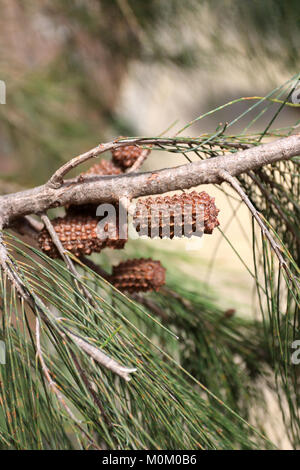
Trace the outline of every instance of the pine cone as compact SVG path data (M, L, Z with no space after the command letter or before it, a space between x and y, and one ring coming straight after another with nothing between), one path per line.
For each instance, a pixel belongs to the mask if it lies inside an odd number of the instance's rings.
M214 228L220 224L217 218L219 211L215 206L214 199L204 192L198 193L194 191L190 193L184 193L180 195L151 197L143 200L139 200L137 204L133 222L136 229L141 235L148 235L149 237L172 238L175 236L180 237L185 236L189 238L194 235L203 235L199 229L201 222L204 233L211 234Z
M115 249L122 249L126 242L125 238L120 240L118 230L118 220L117 222L117 228L114 223L108 222L105 227L105 233L108 234L108 238L98 237L97 228L100 218L80 215L72 216L69 215L63 218L60 217L52 220L52 224L64 248L72 253L76 256L85 255L89 255L93 252L98 252L107 247ZM38 239L41 249L51 257L56 258L60 256L46 228L41 231Z
M112 156L113 162L117 165L123 170L125 170L133 165L139 157L143 151L144 150L140 147L136 145L127 146L121 147L120 147L112 151Z
M109 279L112 284L121 291L126 291L130 293L145 292L154 290L156 291L165 284L165 269L159 261L155 261L151 259L133 259L121 263L113 268L113 272Z

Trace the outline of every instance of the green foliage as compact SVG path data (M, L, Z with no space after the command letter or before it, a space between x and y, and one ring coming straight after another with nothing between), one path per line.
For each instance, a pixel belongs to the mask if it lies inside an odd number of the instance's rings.
M299 339L300 330L299 325L299 244L300 240L299 195L300 188L299 171L299 158L295 157L291 161L278 163L240 176L239 179L247 195L260 213L281 250L287 269L278 260L263 233L258 233L256 225L253 220L252 246L255 272L251 274L255 280L259 306L264 324L265 336L271 361L278 394L278 399L286 426L286 430L293 445L298 448L300 440L299 427L300 423L299 406L299 376L296 365L292 364L292 342ZM246 116L252 110L257 108L257 114L239 135L231 136L234 143L257 145L266 137L277 137L289 135L299 127L299 119L291 127L280 129L272 129L273 124L289 100L292 93L299 85L299 73L295 77L260 100L239 116L211 136L207 136L203 144L208 145L203 152L202 145L199 151L199 157L206 158L210 154L212 158L219 153L211 143L216 139L215 145L222 142L224 133ZM272 117L263 132L251 135L248 130L261 119L271 106L273 111ZM182 130L184 130L205 117L205 115L196 119ZM287 406L283 404L283 395L285 395ZM230 137L226 136L226 141L230 142ZM238 255L238 247L233 247ZM223 109L223 106L213 111ZM235 104L230 102L226 106Z
M2 448L37 449L53 448L66 449L96 445L102 447L128 449L187 449L254 448L258 446L269 447L269 443L241 417L202 383L191 372L202 370L201 375L213 389L224 389L224 396L235 394L237 409L239 399L244 400L241 391L249 398L247 391L247 373L243 373L233 364L236 347L242 343L241 331L247 327L256 329L255 325L235 319L226 323L211 301L199 300L195 293L185 294L194 304L190 323L183 320L188 317L179 301L174 299L168 308L174 310L168 328L176 324L174 331L168 330L138 305L113 289L93 272L85 270L85 283L96 302L95 308L91 307L74 286L72 276L61 262L52 261L48 257L8 236L7 243L13 250L16 267L28 290L46 302L48 307L36 307L33 313L43 320L44 314L48 320L42 327L42 347L45 361L53 379L85 432L83 436L77 422L68 416L49 388L36 357L36 348L31 315L17 299L15 289L9 289L5 278L1 279L2 312L2 334L7 347L8 363L0 368L1 382L0 396L3 404L0 431ZM75 343L63 341L58 333L59 328L67 334L69 330L119 360L122 364L138 367L129 384L96 364ZM198 363L182 349L190 344L190 354L198 354L198 339L203 345L210 340L216 349L204 352ZM76 367L74 356L80 364L105 413L101 413ZM246 342L243 346L242 358L251 363L251 356L257 354ZM203 329L196 334L191 333L190 328L201 325ZM158 303L164 303L166 299L155 296ZM171 352L183 357L177 361ZM180 340L173 335L180 329ZM192 322L192 314L197 314Z
M271 56L275 63L281 63L283 69L294 72L299 61L299 2L278 0L247 2L234 1L210 2L192 0L163 2L159 0L149 2L134 0L50 1L42 2L32 1L22 5L23 24L31 24L31 29L35 31L35 22L46 21L46 33L53 36L56 49L54 54L31 65L21 48L8 55L3 54L13 44L13 40L3 47L0 58L0 78L7 82L7 100L9 106L0 106L1 157L11 163L11 171L1 175L1 180L15 181L24 186L29 186L47 178L58 165L78 152L85 150L91 142L104 141L115 135L131 135L136 133L133 123L119 121L117 106L121 84L132 61L180 67L188 75L191 67L204 69L216 66L216 57L226 57L228 61L249 56L249 74L259 75L268 74L263 62ZM22 33L25 38L32 33L30 29ZM34 55L40 56L39 48L35 45ZM3 29L3 42L7 32ZM48 38L50 50L53 43Z
M14 286L9 286L6 277L1 278L2 319L1 334L7 347L8 364L0 368L2 413L0 426L1 448L81 448L96 447L131 449L151 448L178 449L208 449L269 448L270 442L263 437L264 425L257 417L253 427L248 424L249 419L253 422L252 410L264 401L261 380L268 386L276 387L286 429L294 446L299 446L298 380L295 366L291 364L291 343L299 333L299 269L297 264L299 232L298 219L294 217L299 191L298 159L278 164L254 173L255 179L239 178L251 199L261 211L279 246L288 269L283 269L264 237L260 238L253 225L253 253L256 269L253 273L263 322L243 319L235 315L231 317L218 307L204 285L184 276L186 288L182 287L182 275L174 269L176 261L166 254L157 252L155 256L165 260L168 268L168 287L161 292L132 299L121 294L93 272L80 263L85 285L96 303L92 306L78 289L73 277L61 261L55 261L7 233L6 242L14 268L24 285L30 300L28 305L19 301ZM201 136L196 153L199 158L214 157L227 151L235 152L238 145L257 145L265 137L290 134L296 126L275 131L271 126L297 83L298 75L251 106L249 110L212 134ZM129 384L98 364L69 336L70 332L124 364L137 369ZM249 134L249 129L270 106L275 107L272 120L261 134ZM35 315L41 321L42 354L59 399L37 356L37 342L34 331ZM259 113L247 126L248 134L227 135L227 131L254 109ZM187 143L171 139L161 150L187 154L193 150ZM140 242L133 249L134 256L153 255L153 248ZM109 255L101 255L102 265L110 261ZM184 129L204 118L200 116ZM284 406L282 399L283 394L288 406Z

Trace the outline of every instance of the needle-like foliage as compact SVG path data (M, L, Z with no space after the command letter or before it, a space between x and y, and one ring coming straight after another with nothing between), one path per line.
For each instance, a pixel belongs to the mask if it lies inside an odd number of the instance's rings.
M256 320L244 319L220 308L206 286L174 270L175 263L170 254L156 252L156 258L164 259L168 271L166 288L157 293L129 297L120 293L81 261L72 257L82 277L81 283L62 261L51 259L10 232L5 233L5 242L12 268L23 286L23 297L20 301L16 284L10 284L2 271L0 280L1 316L0 338L5 341L7 364L0 366L0 444L1 448L36 449L106 448L113 449L248 449L273 447L265 433L263 423L253 417L252 408L264 406L261 380L277 389L279 403L290 440L295 449L299 444L300 429L297 368L291 362L291 345L299 333L299 158L295 157L288 162L276 164L239 177L240 184L262 218L275 243L275 249L254 219L251 237L254 263L253 279L262 316ZM247 111L229 123L220 126L214 133L197 137L198 146L190 146L191 139L171 139L159 150L209 158L255 145L274 136L287 136L297 128L299 121L284 129L274 129L273 122L286 105L299 79L297 75L264 98L256 98ZM128 382L97 362L95 351L101 351L124 366L135 369ZM250 131L270 107L275 108L272 119L260 133ZM152 253L148 243L132 241L128 250L141 257ZM234 132L234 126L246 120L249 112L258 111L243 131ZM206 116L201 116L179 131L178 135ZM102 267L110 256L101 254ZM239 248L234 247L233 257Z

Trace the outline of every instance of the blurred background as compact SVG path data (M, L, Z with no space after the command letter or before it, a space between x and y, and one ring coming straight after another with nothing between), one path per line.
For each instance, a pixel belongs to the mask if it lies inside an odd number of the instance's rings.
M299 70L300 40L300 2L296 0L209 1L201 0L36 0L0 0L0 79L5 81L7 89L6 105L0 105L0 192L5 193L44 182L63 162L103 141L108 141L120 135L136 135L155 136L165 132L171 136L192 119L220 105L243 96L262 96L283 83ZM216 196L217 206L221 209L220 221L230 244L218 233L203 240L201 246L175 241L151 242L147 249L164 249L166 263L178 252L182 253L182 269L213 286L219 292L223 307L237 306L245 314L252 312L249 287L253 282L245 266L252 263L250 218L246 209L233 203L216 188L209 187L209 193ZM189 136L214 131L219 124L230 120L250 106L245 102L240 102L208 117L188 130ZM145 165L146 169L185 163L184 156L153 153ZM299 111L291 109L281 114L276 123L277 127L295 122ZM256 127L261 128L271 117L266 112ZM124 251L135 252L135 246L132 241ZM232 243L245 263L232 250Z

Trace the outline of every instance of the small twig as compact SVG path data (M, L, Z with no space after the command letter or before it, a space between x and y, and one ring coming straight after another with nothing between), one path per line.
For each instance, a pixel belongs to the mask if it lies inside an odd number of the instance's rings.
M56 171L50 179L47 184L50 187L54 188L58 188L63 185L64 180L64 176L70 172L73 169L89 160L97 157L101 154L107 151L111 151L117 148L128 145L133 139L122 139L122 141L117 141L111 142L104 144L100 144L92 149L72 159ZM129 170L128 172L135 172L139 168L150 153L150 149L145 149L141 154L139 158L135 163ZM139 141L141 139L134 139L134 143Z
M258 212L252 203L249 198L240 185L236 178L232 177L226 170L220 170L220 176L224 181L228 182L239 195L244 202L247 206L250 211L260 227L263 234L268 240L279 261L280 266L284 268L289 278L290 278L290 273L286 262L281 254L279 246L262 220Z
M69 161L64 165L57 170L50 179L47 184L50 187L55 188L59 188L63 183L63 177L73 169L90 159L94 158L104 152L112 148L111 144L99 144L99 145L88 151L74 158Z
M100 144L92 149L74 158L69 161L55 172L46 185L56 189L63 185L64 180L64 176L70 172L73 169L91 159L95 158L101 154L107 151L111 151L117 148L130 144L132 140L136 143L141 139L122 139L122 141L116 141L103 144Z
M66 333L80 349L84 351L97 362L104 367L110 370L121 377L127 381L131 381L130 373L136 372L137 368L128 368L123 366L113 359L108 356L99 349L88 343L86 341L70 332L66 332Z

